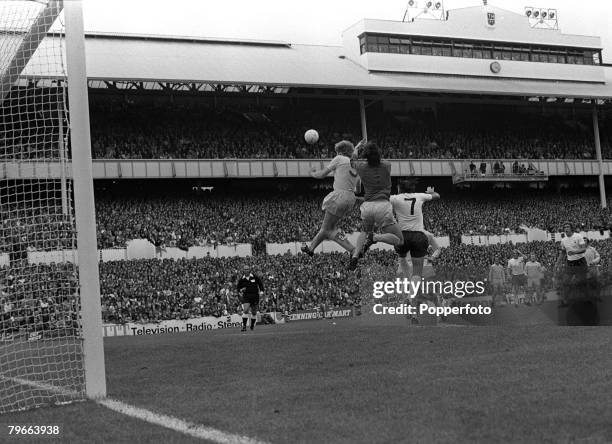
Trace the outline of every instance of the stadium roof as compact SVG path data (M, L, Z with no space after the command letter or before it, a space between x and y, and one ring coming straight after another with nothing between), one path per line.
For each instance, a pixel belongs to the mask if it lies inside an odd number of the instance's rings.
M606 73L606 84L599 83L522 80L499 78L423 75L425 74L371 72L348 58L345 49L341 46L298 45L281 42L222 40L213 39L105 34L94 34L86 37L87 71L89 79L102 80L172 82L203 82L227 84L253 84L294 87L376 90L498 95L592 98L612 98L612 67L603 67ZM50 36L45 40L61 38L57 36ZM35 72L24 73L36 76Z

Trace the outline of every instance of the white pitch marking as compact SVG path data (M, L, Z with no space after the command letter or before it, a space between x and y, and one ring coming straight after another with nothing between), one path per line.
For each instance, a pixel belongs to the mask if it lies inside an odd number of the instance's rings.
M212 428L182 420L178 418L153 412L148 410L133 406L120 401L107 398L95 400L95 402L109 409L125 415L167 428L193 437L221 444L265 444L267 442L244 436L228 433ZM0 379L11 381L24 385L32 386L40 389L54 392L65 395L76 396L81 394L76 391L56 386L42 382L32 381L15 377L7 377L0 375Z

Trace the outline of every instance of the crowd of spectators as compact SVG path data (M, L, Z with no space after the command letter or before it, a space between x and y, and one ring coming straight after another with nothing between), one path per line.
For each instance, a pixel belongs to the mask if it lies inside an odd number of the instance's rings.
M101 198L97 200L98 240L100 248L123 246L126 240L137 238L150 239L155 245L180 246L249 243L261 238L268 243L304 242L310 240L320 226L322 215L320 206L324 191L299 194L248 193L234 194L218 192L204 193L178 198L144 197L137 199L126 197ZM574 220L581 230L605 230L612 226L612 216L608 209L601 209L595 196L531 193L510 194L499 192L494 197L468 194L445 195L443 199L428 204L424 211L425 227L436 235L460 239L461 235L496 235L522 233L524 227L538 228L554 232L560 231L559 224L566 220ZM357 207L342 222L341 228L347 232L358 231L360 226L359 211Z
M11 266L0 266L0 337L23 328L30 332L42 330L53 330L57 332L62 332L74 331L79 316L78 277L75 267L71 264L27 265L26 261L13 261Z
M148 189L146 194L133 193L97 194L96 206L98 248L123 248L132 239L148 239L158 247L176 247L186 250L192 246L211 246L250 243L259 251L265 251L265 243L307 242L317 233L322 220L321 201L328 190L254 191L246 192L217 190L205 191L188 189L179 195L177 190L165 194ZM449 236L452 242L459 242L462 235L498 235L522 233L526 227L558 232L563 221L572 219L581 231L604 231L612 227L612 215L608 209L601 209L598 198L592 195L562 193L524 192L500 192L493 195L475 194L466 192L445 194L443 199L427 204L424 209L425 227L437 236ZM16 250L40 250L71 249L75 244L74 220L68 215L64 215L60 207L19 209L0 204L0 252L12 253ZM355 208L342 222L340 227L347 233L359 231L360 225L359 209Z
M181 158L187 159L268 158L330 158L333 154L333 144L343 138L357 142L361 137L358 109L319 110L314 107L301 110L288 106L273 109L263 107L245 110L196 106L159 104L147 106L123 103L92 106L91 118L93 154L95 158L119 159L132 158L138 159ZM500 112L475 115L470 111L454 108L438 115L424 111L399 114L371 111L368 117L368 136L382 147L384 157L399 159L480 159L595 159L592 130L584 124L556 116L526 115L509 112ZM307 145L302 136L308 128L317 128L321 138L314 146ZM602 130L602 142L606 155L611 155L606 131ZM471 118L463 120L461 114L466 114Z
M127 240L138 238L150 239L157 246L173 246L182 247L240 243L252 243L262 239L267 243L282 243L294 241L306 241L316 234L322 220L321 201L324 194L312 192L299 195L292 194L250 193L232 193L212 192L172 198L151 196L138 199L116 196L111 199L103 198L97 200L98 242L100 248L123 246ZM342 228L348 232L357 231L359 224L356 212L342 223Z
M295 256L288 254L277 256L259 256L243 258L211 258L176 260L140 260L102 263L100 267L102 302L104 319L109 322L148 321L163 319L184 319L200 316L221 316L239 312L239 301L236 285L245 264L262 277L265 289L260 306L261 311L291 312L320 307L323 303L328 307L349 307L359 301L358 284L354 272L347 271L345 256L338 254L317 255L312 258L303 255Z
M14 97L9 97L0 109L0 161L59 160L60 156L60 130L58 117L60 113L55 106L61 102L61 97L57 96L50 92L44 100L17 101ZM64 128L64 137L69 133ZM69 145L64 141L65 146Z
M76 244L76 236L73 218L68 214L63 214L62 208L54 205L42 206L37 208L33 205L29 208L16 208L16 204L0 204L0 252L8 253L16 255L27 255L27 251L38 250L60 250L73 248Z
M262 277L265 289L261 299L261 311L293 312L321 307L338 308L371 303L371 287L362 288L371 276L393 277L396 264L395 253L372 250L368 253L359 270L350 272L347 268L346 255L335 253L328 254L263 256L170 260L151 259L100 263L101 298L103 319L107 323L150 322L171 319L185 319L202 316L223 316L241 312L236 285L245 264ZM67 325L75 320L77 283L75 267L70 264L53 264L49 265L31 265L20 268L0 267L0 307L7 316L0 316L0 320L7 321L11 317L23 323L35 323L36 319L46 315L63 322ZM559 249L555 242L533 242L518 245L502 244L485 246L455 245L444 249L434 265L437 280L486 281L489 266L495 262L505 266L514 249L518 247L525 256L533 253L546 269L545 287L551 288L553 272ZM591 242L601 256L602 284L612 284L612 240Z
M102 313L104 322L152 322L168 319L184 319L202 316L223 316L240 312L240 306L236 285L245 265L262 277L265 289L260 306L261 311L293 312L325 306L330 308L350 307L359 302L359 286L355 273L347 270L345 256L338 254L326 254L313 257L287 255L278 256L262 256L173 260L137 260L100 263L100 280ZM0 322L12 317L25 324L31 319L26 313L40 314L42 305L48 312L77 313L67 307L76 304L77 283L75 267L69 263L64 264L8 266L0 267ZM391 261L392 257L383 253L373 253L369 260Z
M342 138L357 142L362 134L358 107L339 103L313 103L296 106L288 101L282 105L214 105L209 102L171 103L160 100L147 104L130 100L111 102L93 99L90 110L91 141L93 157L101 159L218 159L245 158L329 158L333 156L333 144ZM368 138L377 141L382 148L384 157L398 159L595 159L595 153L592 128L588 116L574 117L562 114L542 115L537 109L528 114L501 107L475 107L455 105L439 105L434 113L431 109L396 112L380 107L367 108ZM46 106L10 109L14 113L6 115L0 114L0 160L60 160L59 127L56 117L57 111ZM611 140L606 119L601 122L602 151L605 158L612 158ZM306 144L302 135L310 128L318 129L320 141L313 145Z

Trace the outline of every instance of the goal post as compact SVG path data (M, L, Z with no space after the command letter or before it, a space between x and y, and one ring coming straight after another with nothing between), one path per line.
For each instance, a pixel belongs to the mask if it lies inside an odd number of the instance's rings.
M0 0L0 397L0 413L74 401L88 397L95 399L106 396L106 391L96 233L82 4L80 0Z
M70 106L70 129L71 139L73 184L77 235L79 278L81 293L81 305L83 336L83 345L86 395L91 398L100 398L106 396L105 368L102 333L101 304L99 277L94 199L92 161L90 135L88 96L84 31L81 0L65 2L67 72L68 78L68 99Z

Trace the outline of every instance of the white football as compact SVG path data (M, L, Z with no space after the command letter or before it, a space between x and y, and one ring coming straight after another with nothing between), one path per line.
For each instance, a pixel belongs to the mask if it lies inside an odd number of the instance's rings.
M313 144L317 142L319 139L319 135L317 131L313 129L309 129L305 134L304 137L305 141L309 144Z

